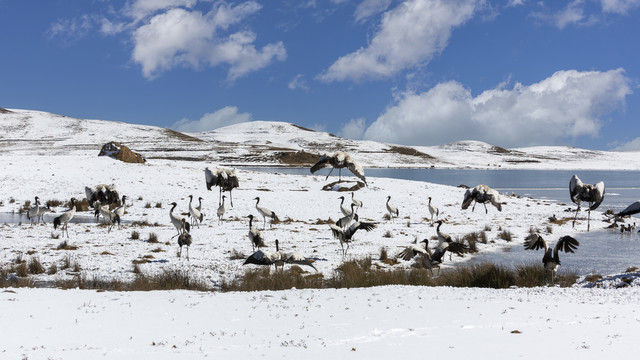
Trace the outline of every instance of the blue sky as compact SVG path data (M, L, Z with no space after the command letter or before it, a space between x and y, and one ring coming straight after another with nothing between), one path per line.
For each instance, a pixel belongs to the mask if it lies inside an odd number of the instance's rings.
M504 1L460 0L337 0L227 1L195 0L0 0L0 107L48 111L74 117L154 125L194 132L251 120L284 121L357 139L367 139L411 145L436 145L459 140L479 140L506 147L545 145L566 145L595 149L640 150L640 20L640 0Z

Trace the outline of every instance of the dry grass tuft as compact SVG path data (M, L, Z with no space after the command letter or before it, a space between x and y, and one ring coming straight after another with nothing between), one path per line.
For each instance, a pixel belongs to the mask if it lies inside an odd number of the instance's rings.
M150 243L159 243L158 237L157 234L153 233L150 233L147 242Z
M77 250L78 248L77 246L73 245L69 245L67 241L66 240L62 242L56 247L56 250Z
M31 257L29 261L27 266L28 268L28 272L32 274L40 274L45 273L45 269L40 262L38 258L34 257Z
M513 240L513 236L511 232L510 231L505 229L505 230L500 231L497 236L499 238L505 240L505 241L510 242Z

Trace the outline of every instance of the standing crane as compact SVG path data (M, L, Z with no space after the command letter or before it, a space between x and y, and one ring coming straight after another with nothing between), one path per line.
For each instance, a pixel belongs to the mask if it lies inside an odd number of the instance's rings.
M343 255L344 257L349 249L350 244L353 239L353 236L357 230L362 229L368 232L372 230L377 226L374 223L360 222L356 220L352 223L345 229L345 227L338 223L330 225L334 238L338 239L340 243ZM346 243L346 248L344 246Z
M467 189L465 193L462 205L463 210L468 208L472 201L474 202L474 206L472 208L472 212L474 211L476 203L482 203L485 208L485 212L488 213L486 203L490 203L496 207L500 212L502 209L500 201L499 193L495 190L486 185L481 184L472 189Z
M339 199L341 199L340 208L344 216L348 216L352 214L354 211L354 207L352 206L345 206L344 203L345 199L344 196L340 196ZM351 204L355 205L355 203L353 203Z
M259 207L260 197L257 197L253 199L257 201L255 206L257 210L263 217L264 222L263 229L267 228L266 227L266 217L270 217L271 219L270 224L270 228L272 227L272 223L274 220L278 223L279 219L276 214L272 211L264 207L260 206Z
M52 210L48 204L45 206L40 204L38 196L35 197L35 202L34 206L30 208L27 212L27 217L33 224L33 219L36 219L36 223L40 223L41 220L43 223L47 223L44 220L43 215L48 212L52 212Z
M428 197L428 209L430 213L431 217L431 226L433 226L433 216L435 215L437 220L439 214L439 210L436 206L431 203L432 199L431 197Z
M183 223L184 218L178 215L173 212L177 205L177 202L173 202L169 205L172 205L169 216L170 216L170 220L176 229L178 233L171 238L178 236L185 231L190 232L190 227L189 223Z
M114 208L114 213L118 215L118 218L116 219L118 224L119 229L120 228L121 220L124 215L126 208L126 195L123 195L122 197L121 206L120 206L115 209Z
M68 224L75 214L76 210L76 198L72 197L71 200L71 208L53 220L54 231L59 226L61 226L61 230L63 233L66 232L68 238L69 237L68 232Z
M354 197L354 193L353 191L351 192L352 198L352 202L358 209L362 207L363 205L362 201ZM357 209L356 210L357 212Z
M189 260L189 250L190 246L192 243L192 237L186 227L188 225L183 217L181 220L182 226L182 231L177 240L178 241L179 249L179 257L181 258L182 247L186 245L187 253L187 260Z
M578 206L575 215L572 226L575 227L575 223L580 207L580 203L584 201L589 203L588 212L588 224L587 231L590 231L590 214L591 210L594 210L599 207L603 200L605 195L605 186L603 180L595 184L583 184L577 175L573 175L570 181L569 187L571 200Z
M393 206L389 203L391 196L387 196L386 207L390 217L392 219L394 216L397 217L399 216L399 212L397 208Z
M579 246L579 242L574 238L570 236L564 236L559 239L553 250L552 250L547 242L539 234L535 233L526 237L524 245L525 250L537 250L544 247L545 252L542 259L545 269L551 272L552 285L553 284L557 268L560 266L559 251L563 251L566 253L574 253L574 251Z
M248 237L250 240L252 245L252 249L255 251L256 246L258 249L265 246L263 239L259 230L251 225L254 218L252 214L248 215L249 221L249 228Z
M313 174L322 168L333 167L325 179L326 180L332 172L336 167L339 171L339 181L341 181L341 169L346 167L350 171L367 185L366 180L362 166L351 158L346 152L338 151L331 155L324 154L311 168L310 171Z
M201 223L203 219L203 215L194 205L192 201L193 199L193 195L189 195L190 200L189 203L189 212L191 219L191 228L194 224L196 224L199 229L199 223Z
M225 200L226 196L224 194L222 197L222 204L218 207L217 211L217 215L219 219L218 225L219 224L220 224L224 215L224 214L226 211Z

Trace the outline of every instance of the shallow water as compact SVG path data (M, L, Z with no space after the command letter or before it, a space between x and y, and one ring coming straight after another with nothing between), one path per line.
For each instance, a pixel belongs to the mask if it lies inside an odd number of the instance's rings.
M579 233L574 236L581 243L575 253L559 253L561 264L559 272L565 271L574 272L579 275L598 274L605 275L623 272L631 266L640 266L640 235L637 227L633 232L621 234L619 230L600 230L587 233ZM542 258L544 254L544 248L536 251L524 249L523 240L517 240L515 245L505 245L503 251L488 253L479 253L470 260L471 263L486 261L508 266L526 265L534 263L542 264ZM542 234L543 238L553 247L560 236L552 234Z

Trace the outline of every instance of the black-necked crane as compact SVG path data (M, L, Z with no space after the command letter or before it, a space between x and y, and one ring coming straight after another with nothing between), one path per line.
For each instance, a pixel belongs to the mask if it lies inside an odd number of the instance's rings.
M249 222L249 228L248 237L250 240L252 245L252 249L255 251L256 246L258 249L265 246L263 239L260 232L257 228L252 226L252 221L253 223L254 216L250 214L249 216L248 214Z
M343 255L345 256L349 248L350 244L353 239L353 236L357 230L362 229L368 232L375 228L377 224L364 222L360 222L356 220L345 230L340 224L329 224L332 231L334 238L338 239L340 243ZM346 248L344 246L346 243Z
M183 218L181 219L182 227L182 231L177 240L178 241L179 249L179 256L181 259L182 247L186 245L187 251L187 260L189 260L189 250L190 246L192 243L192 237L186 227L187 224L185 219Z
M336 167L339 171L339 181L341 181L341 169L346 167L348 169L356 176L362 180L366 184L366 180L362 166L351 158L352 157L345 152L339 151L331 155L324 154L318 161L318 162L311 167L310 171L312 174L323 168L332 167L332 168L325 180L329 178L328 177Z
M355 198L353 190L351 193L352 197L352 204L354 204L357 208L356 207L356 211L357 213L357 209L361 208L363 205L362 201L356 198Z
M355 204L351 203L351 212L347 215L341 218L336 222L336 226L337 226L344 229L354 221L358 221L358 216L355 212L354 210Z
M431 225L433 225L433 218L435 214L436 218L437 220L439 215L439 210L436 206L432 204L432 198L430 197L428 197L428 209L431 216Z
M177 205L177 202L173 202L169 205L173 205L172 206L170 210L170 215L169 213L171 223L173 224L177 231L177 232L178 233L171 238L178 236L185 230L190 233L190 224L185 222L183 226L183 224L182 220L184 218L178 215L173 212Z
M198 211L202 213L202 202L203 198L201 197L199 197L198 200L199 201L198 206L195 207Z
M118 227L120 228L121 223L121 219L122 219L125 213L126 207L126 199L127 199L126 195L123 195L122 197L121 204L120 206L114 209L114 213L119 216L118 217L117 219Z
M119 216L114 212L113 212L108 209L108 205L104 206L101 205L100 201L96 201L97 206L95 210L98 210L100 215L102 216L104 224L108 225L108 232L110 232L112 228L115 224L120 222Z
M560 265L560 261L558 253L559 251L563 251L566 253L573 253L575 249L579 246L579 242L574 238L570 236L564 236L559 239L556 245L552 250L549 245L544 239L543 237L536 233L534 233L526 237L524 245L525 250L537 250L544 247L545 252L542 261L545 268L551 272L551 278L553 283L557 269Z
M472 208L472 212L474 211L476 203L482 203L485 209L485 213L489 213L485 203L490 203L494 206L500 211L502 210L499 194L497 191L483 184L477 186L472 189L467 189L465 193L462 205L462 210L467 209L471 202L474 202L474 206Z
M44 220L44 214L48 212L53 212L49 205L41 205L37 195L35 198L35 205L27 211L27 217L33 224L33 219L36 219L36 224L41 222L47 224Z
M275 240L276 252L265 252L261 250L258 250L248 257L243 265L250 264L263 265L267 266L274 265L276 269L279 265L283 270L285 264L293 264L309 266L313 268L316 272L318 270L311 261L298 252L287 253L280 250L279 245L279 240Z
M391 196L387 196L386 207L389 215L391 219L395 216L396 217L400 216L399 215L399 211L396 207L392 206L389 202L390 202Z
M275 219L276 223L279 219L276 214L272 211L264 207L260 206L259 207L260 197L257 197L253 199L257 201L255 206L257 210L263 217L264 224L263 225L263 229L267 228L266 227L266 217L270 217L271 219L270 224L270 228L272 225L272 223Z
M53 222L54 230L59 226L61 226L61 230L63 233L66 232L68 238L69 237L68 232L68 224L70 220L74 217L76 210L76 198L72 197L71 200L71 208L63 213L59 217L54 218Z
M195 223L199 229L199 225L203 220L203 215L196 207L193 203L193 195L189 195L190 200L188 205L189 209L189 214L191 218L191 228Z
M218 224L220 224L224 215L226 211L225 200L226 196L224 194L222 197L222 202L220 206L218 207L217 211L217 215L219 220Z
M222 168L218 168L212 171L207 167L205 170L205 177L207 190L211 190L211 187L215 186L219 186L219 206L221 201L222 192L226 191L229 192L230 198L230 204L233 208L232 195L232 189L239 187L239 180L234 169Z
M346 206L344 203L345 199L344 196L340 196L339 199L341 199L340 208L344 216L348 216L352 214L354 211L354 207L350 205L351 206ZM354 203L351 204L355 205Z
M605 186L603 180L595 184L583 184L577 175L573 175L570 181L569 187L571 200L578 206L576 212L573 222L574 227L580 207L580 203L583 201L589 203L588 214L588 224L587 231L590 231L590 214L591 210L594 210L599 207L603 200L605 195Z
M397 257L407 261L413 260L416 256L419 256L418 264L426 268L433 274L432 268L438 268L438 275L440 272L439 262L433 260L431 249L430 249L428 245L429 241L427 238L420 242L425 244L424 247L418 245L417 242L417 237L413 245L406 247L403 251L399 253Z
M446 252L449 251L450 253L450 261L451 259L451 255L454 253L460 256L469 251L468 246L458 242L453 241L453 240L449 234L440 231L440 228L443 223L443 220L439 220L434 223L438 224L436 231L438 238L438 243L432 256L432 260L441 263Z

